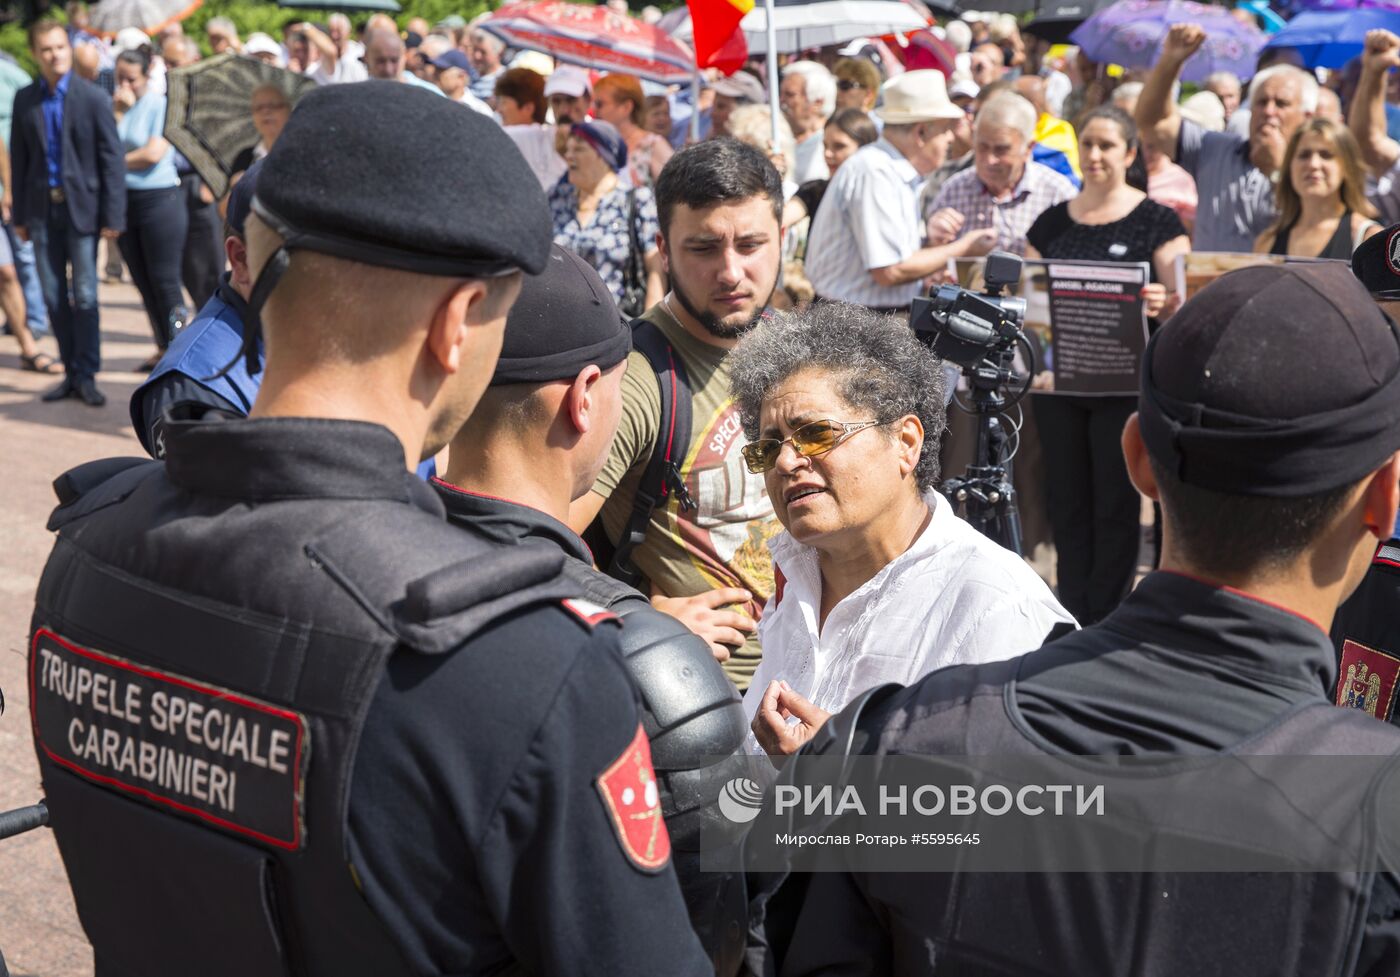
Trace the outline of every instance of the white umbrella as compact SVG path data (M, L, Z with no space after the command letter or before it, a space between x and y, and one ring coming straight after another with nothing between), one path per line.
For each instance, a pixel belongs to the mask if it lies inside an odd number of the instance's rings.
M922 7L906 0L774 0L773 23L777 52L787 53L845 43L857 38L913 31L929 26L929 19ZM743 19L740 25L751 53L767 52L768 17L764 4L759 3ZM687 7L681 6L665 15L659 25L679 39L690 43L693 34Z
M136 28L147 34L152 34L172 23L183 20L201 6L203 0L101 0L90 10L90 21L92 29L107 34L114 34L125 28Z

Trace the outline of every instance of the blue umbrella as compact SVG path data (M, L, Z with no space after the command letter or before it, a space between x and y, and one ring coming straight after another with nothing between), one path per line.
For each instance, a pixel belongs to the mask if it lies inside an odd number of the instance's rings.
M1298 15L1269 40L1268 48L1288 48L1297 51L1304 67L1339 68L1362 53L1366 33L1373 29L1400 30L1400 10L1378 8L1334 11L1306 11Z
M1225 8L1182 0L1120 0L1113 6L1095 13L1072 33L1070 39L1091 60L1104 64L1116 64L1131 68L1150 68L1156 63L1162 42L1171 26L1178 23L1195 23L1206 29L1207 38L1201 49L1186 62L1182 76L1185 81L1201 81L1215 71L1229 71L1244 79L1253 75L1258 54L1267 39L1262 32L1233 18Z

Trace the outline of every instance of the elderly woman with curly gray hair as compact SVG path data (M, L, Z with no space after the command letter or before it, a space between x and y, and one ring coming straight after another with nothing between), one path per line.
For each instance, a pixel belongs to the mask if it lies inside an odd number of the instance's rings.
M752 331L731 354L733 391L749 441L742 453L749 471L764 474L766 489L785 531L769 541L777 585L758 625L763 657L744 701L753 734L749 749L777 756L795 752L830 716L867 690L891 682L908 684L943 666L1006 659L1039 647L1054 626L1074 621L1025 562L973 530L937 492L939 443L945 429L945 380L939 361L898 318L842 303L819 303L802 312L780 315Z

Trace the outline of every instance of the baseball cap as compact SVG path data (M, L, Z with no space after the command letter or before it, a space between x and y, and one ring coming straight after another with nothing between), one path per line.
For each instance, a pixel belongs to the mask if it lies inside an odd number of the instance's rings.
M980 87L974 82L969 79L964 78L953 82L948 91L948 98L962 97L977 98L980 92Z
M452 47L437 57L432 59L430 63L439 70L457 69L470 73L468 57L460 50Z
M544 91L545 98L557 94L576 98L587 94L592 90L588 74L584 69L571 65L558 65L546 80Z
M114 43L117 53L138 49L144 46L151 46L150 37L136 27L126 27L117 32Z
M246 220L251 208L251 204L256 192L258 177L261 171L263 160L259 159L248 168L229 192L226 211L226 223L240 237L244 236Z
M249 36L243 47L243 52L249 55L266 54L276 55L280 57L282 52L281 47L274 39L265 33L255 32Z

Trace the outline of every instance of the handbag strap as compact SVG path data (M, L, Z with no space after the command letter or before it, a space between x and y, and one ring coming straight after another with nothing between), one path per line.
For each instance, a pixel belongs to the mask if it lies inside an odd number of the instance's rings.
M628 202L629 269L634 283L644 288L645 284L644 270L642 259L640 237L637 230L638 207L636 197L636 188L632 187L627 190Z

